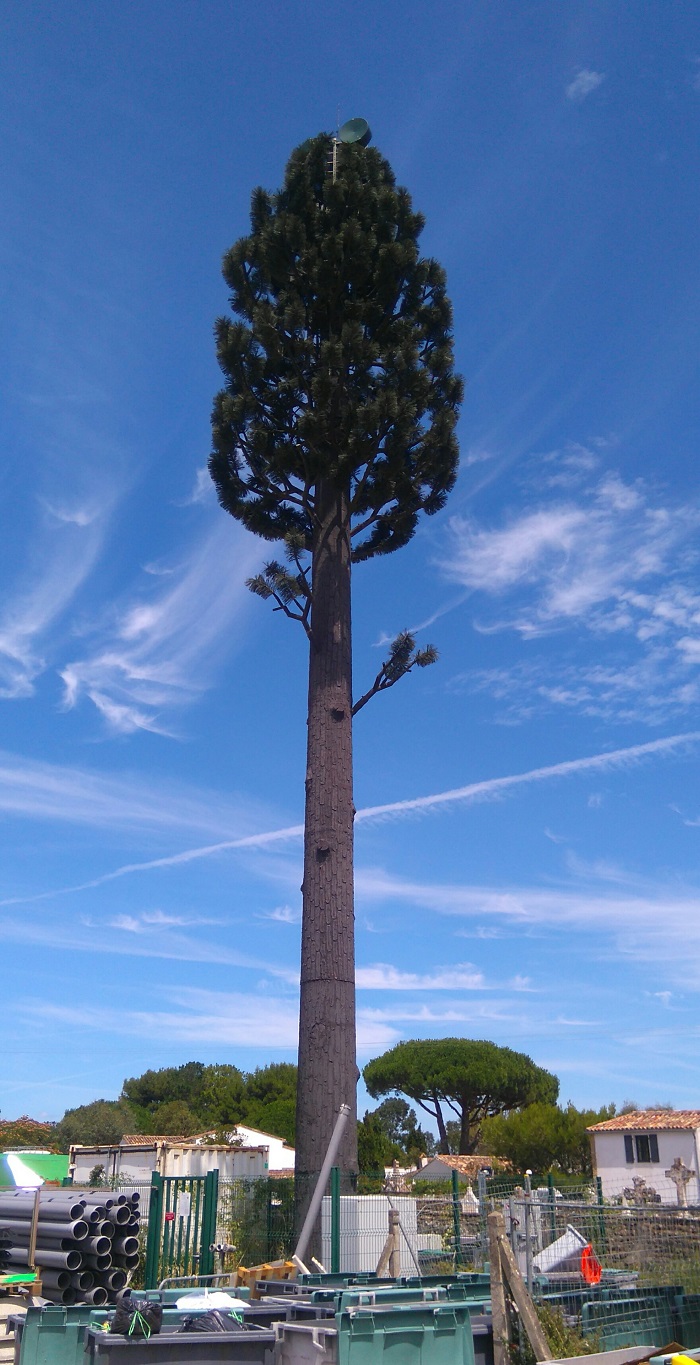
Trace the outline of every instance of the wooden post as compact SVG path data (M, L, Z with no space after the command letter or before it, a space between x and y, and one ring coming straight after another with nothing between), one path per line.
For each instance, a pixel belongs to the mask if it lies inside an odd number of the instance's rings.
M392 1243L392 1247L389 1258L389 1274L391 1278L397 1279L401 1272L400 1239L400 1220L398 1212L392 1209L389 1214L389 1236Z
M397 1278L400 1274L400 1220L398 1212L390 1207L388 1216L389 1220L388 1235L376 1269L376 1275L381 1278L388 1273L392 1278Z
M490 1274L490 1291L492 1310L494 1365L509 1365L510 1359L508 1326L499 1239L499 1232L504 1226L503 1215L495 1210L487 1215Z
M552 1360L553 1356L531 1298L521 1274L511 1247L505 1232L505 1227L502 1214L489 1215L489 1222L492 1216L498 1221L494 1223L496 1241L500 1252L500 1264L519 1313L523 1325L538 1362ZM495 1314L494 1316L494 1351L495 1349Z

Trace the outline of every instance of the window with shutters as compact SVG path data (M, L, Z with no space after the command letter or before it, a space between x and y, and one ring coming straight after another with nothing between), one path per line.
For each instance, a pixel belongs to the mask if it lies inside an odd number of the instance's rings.
M634 1145L632 1135L626 1135L624 1139L625 1149L625 1161L630 1164L634 1162Z
M636 1153L636 1160L640 1163L659 1163L658 1142L657 1135L637 1135L635 1139Z

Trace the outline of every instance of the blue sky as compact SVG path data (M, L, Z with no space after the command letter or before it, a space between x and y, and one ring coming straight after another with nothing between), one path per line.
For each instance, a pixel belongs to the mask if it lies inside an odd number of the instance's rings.
M700 32L691 0L628 6L594 0L486 3L239 3L27 4L2 14L1 401L3 535L0 545L0 914L4 994L0 1110L51 1117L97 1096L116 1097L124 1076L194 1058L252 1066L295 1056L306 681L305 636L244 589L267 551L218 508L206 477L211 399L219 384L211 327L228 302L219 260L246 227L251 188L277 186L293 145L360 114L427 219L423 248L445 264L454 307L457 362L466 379L460 480L443 515L425 521L407 549L358 569L353 583L357 691L377 673L383 642L405 626L440 649L440 662L373 701L356 720L358 1044L361 1063L401 1038L460 1034L520 1047L560 1076L562 1099L594 1105L626 1099L697 1107L700 965L698 434Z

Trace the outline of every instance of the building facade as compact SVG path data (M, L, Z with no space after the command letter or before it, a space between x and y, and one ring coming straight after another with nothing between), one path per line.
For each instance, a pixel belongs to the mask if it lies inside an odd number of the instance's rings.
M592 1142L594 1172L601 1179L604 1198L610 1199L622 1198L629 1202L635 1202L635 1192L640 1201L645 1187L659 1197L661 1203L676 1206L683 1203L700 1204L700 1111L650 1111L646 1110L617 1116L588 1128Z
M141 1137L123 1140L120 1144L95 1146L72 1145L69 1156L69 1171L75 1184L89 1184L92 1171L99 1166L103 1167L105 1179L131 1183L150 1183L153 1171L165 1176L205 1176L210 1170L217 1169L221 1181L268 1177L268 1148L205 1144L163 1137Z

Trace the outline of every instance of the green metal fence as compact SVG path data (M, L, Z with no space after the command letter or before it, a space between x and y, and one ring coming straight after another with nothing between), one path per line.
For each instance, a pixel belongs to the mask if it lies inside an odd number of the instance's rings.
M144 1283L147 1289L155 1288L163 1279L211 1275L214 1270L214 1245L216 1241L218 1198L218 1171L214 1170L201 1177L163 1177L154 1171L150 1191Z

